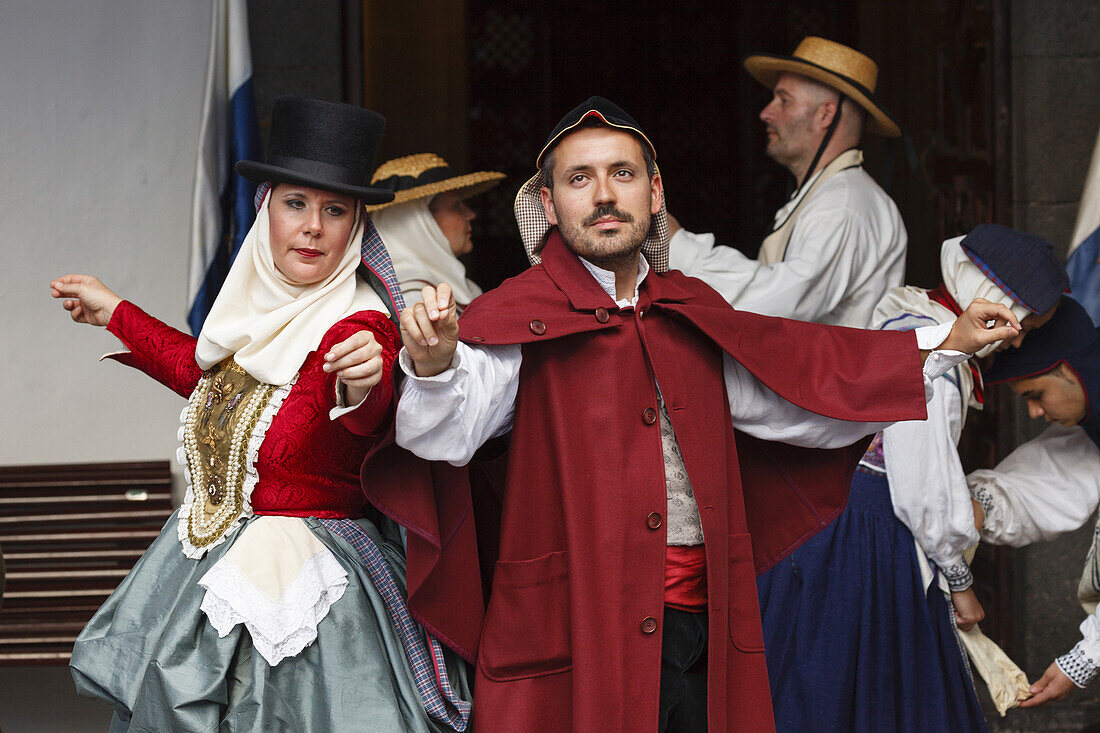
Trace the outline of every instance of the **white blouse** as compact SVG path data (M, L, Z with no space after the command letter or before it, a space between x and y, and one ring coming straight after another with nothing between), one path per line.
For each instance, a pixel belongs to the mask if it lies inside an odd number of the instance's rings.
M1100 502L1100 452L1081 427L1066 427L1054 423L1036 438L1020 446L994 468L975 471L967 476L971 493L985 511L982 539L992 543L1018 547L1042 540L1049 540L1087 524ZM1080 628L1083 638L1071 651L1056 660L1063 672L1080 687L1084 687L1100 669L1100 616L1093 612L1082 623Z
M964 552L979 541L966 479L957 450L963 424L967 395L962 395L961 384L970 385L969 380L963 382L961 372L967 365L963 362L934 382L934 393L928 404L928 420L898 422L883 430L883 455L895 514L911 531L919 547L939 568L947 582L947 590L960 591L972 586L973 580ZM936 321L926 316L909 315L891 321L891 327L904 329Z

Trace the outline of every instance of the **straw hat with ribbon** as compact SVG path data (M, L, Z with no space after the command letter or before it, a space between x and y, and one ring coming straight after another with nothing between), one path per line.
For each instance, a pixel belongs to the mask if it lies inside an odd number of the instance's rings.
M368 211L377 211L390 206L450 191L457 191L464 198L481 192L493 187L506 176L503 172L481 171L457 176L444 159L432 153L420 153L390 160L378 167L371 180L371 186L396 192L392 201L367 207Z
M795 73L812 79L838 90L865 110L869 115L866 127L867 131L887 137L900 137L902 133L899 123L874 97L879 69L873 60L852 48L822 38L810 36L802 39L792 56L763 53L748 55L743 62L748 74L770 89L774 87L782 73Z

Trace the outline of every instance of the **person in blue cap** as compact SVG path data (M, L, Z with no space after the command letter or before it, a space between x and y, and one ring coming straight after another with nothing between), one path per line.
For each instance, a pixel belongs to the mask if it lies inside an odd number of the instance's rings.
M999 354L988 375L988 384L1006 383L1026 401L1031 418L1044 420L1051 425L1037 438L1019 447L992 469L974 471L967 477L983 541L1018 547L1059 536L1085 525L1100 503L1100 334L1083 307L1069 297L1063 298L1053 318L1027 338L1020 348ZM1068 652L1056 658L1037 682L1030 686L1031 697L1020 707L1034 707L1064 698L1076 688L1088 686L1100 669L1100 617L1097 613L1100 590L1100 528L1098 524L1078 587L1079 600L1089 615L1079 627L1083 638Z
M876 435L854 474L847 508L822 531L758 579L766 652L777 730L985 730L984 718L954 627L971 628L983 616L964 551L978 542L969 494L957 447L968 409L982 409L982 377L971 361L960 363L933 384L935 392L928 405L928 419L897 422ZM1051 245L1044 238L996 225L980 225L966 236L949 239L941 247L942 284L934 290L909 287L891 289L874 310L873 321L881 329L907 330L950 322L961 310L960 304L980 298L1010 308L1026 330L1050 319L1069 281ZM977 352L977 357L1022 341L1023 333Z

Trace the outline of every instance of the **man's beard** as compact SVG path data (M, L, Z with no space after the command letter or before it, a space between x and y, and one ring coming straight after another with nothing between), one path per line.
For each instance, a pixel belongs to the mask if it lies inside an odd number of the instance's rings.
M598 207L579 224L559 222L559 228L563 240L571 251L596 265L605 265L636 257L649 231L651 218L647 210L643 220L637 221L634 216L611 205L603 205ZM613 217L623 223L617 232L605 232L587 229L602 217Z

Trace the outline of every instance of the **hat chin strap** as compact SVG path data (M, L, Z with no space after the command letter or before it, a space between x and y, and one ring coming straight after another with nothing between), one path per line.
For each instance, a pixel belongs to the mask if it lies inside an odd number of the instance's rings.
M799 186L792 198L796 197L812 176L815 169L838 126L841 116L842 106L846 96L841 91L838 96L835 114L829 125L810 165L808 168L803 180L799 182Z

